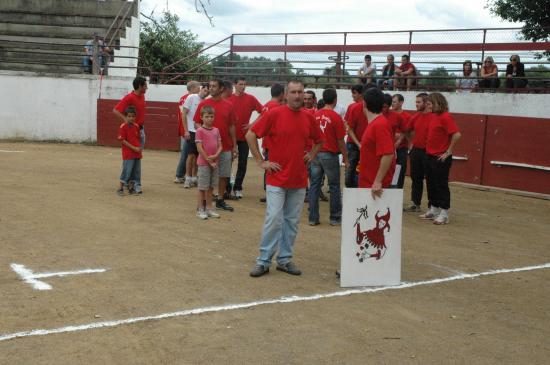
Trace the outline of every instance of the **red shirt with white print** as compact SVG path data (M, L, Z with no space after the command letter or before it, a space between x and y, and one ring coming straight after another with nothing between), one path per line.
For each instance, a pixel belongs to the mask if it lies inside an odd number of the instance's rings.
M318 123L324 136L325 141L320 151L327 152L338 153L341 151L337 142L345 137L345 129L343 121L339 114L333 110L324 108L317 111L315 115L316 122Z

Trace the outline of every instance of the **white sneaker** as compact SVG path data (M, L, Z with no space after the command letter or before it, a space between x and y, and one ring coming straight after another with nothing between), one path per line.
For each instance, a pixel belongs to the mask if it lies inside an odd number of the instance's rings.
M207 217L214 218L220 218L220 214L219 214L216 212L210 209L207 209L206 211Z
M208 218L208 215L204 209L199 209L196 214L198 218L205 220Z
M242 190L237 190L233 193L235 193L235 197L238 199L242 199L243 197L243 195Z
M183 176L182 178L176 177L174 181L174 183L181 184L185 182L185 178Z
M183 187L187 189L188 188L190 188L192 183L191 178L186 178L184 183L183 186Z
M192 182L191 180L192 186L197 187L198 185L198 177L192 177Z
M432 220L436 218L440 213L440 209L439 208L431 207L430 208L426 213L420 215L419 217L422 219L428 219Z
M437 225L442 225L447 224L449 223L449 219L448 214L446 210L442 209L439 215L434 219L433 223Z

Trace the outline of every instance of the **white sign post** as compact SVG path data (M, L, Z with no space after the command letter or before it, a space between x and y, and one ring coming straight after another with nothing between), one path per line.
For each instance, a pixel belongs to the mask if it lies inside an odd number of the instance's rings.
M342 230L340 283L341 287L398 285L401 279L401 252L403 189L384 189L382 197L373 199L370 189L356 188L352 189L346 188L343 195L343 203Z

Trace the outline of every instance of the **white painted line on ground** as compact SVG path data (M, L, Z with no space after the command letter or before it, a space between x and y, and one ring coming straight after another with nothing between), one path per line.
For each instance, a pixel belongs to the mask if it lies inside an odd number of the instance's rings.
M13 263L9 266L11 266L12 270L18 274L23 281L31 285L34 289L41 290L51 290L52 286L45 282L36 279L41 279L51 277L62 277L70 275L76 275L94 273L98 273L105 272L107 269L87 269L72 271L58 272L48 273L50 272L42 273L35 273L31 270L20 264Z
M23 153L26 151L22 151L8 150L0 150L0 153Z
M322 294L317 294L306 296L292 296L251 302L204 307L165 313L152 316L137 317L119 320L106 321L48 329L38 329L4 334L0 336L0 341L5 341L18 338L84 331L89 329L106 328L135 323L178 317L182 317L200 314L226 311L249 308L264 305L284 303L289 303L347 296L357 294L372 293L390 290L397 290L420 286L444 283L459 280L470 279L507 273L521 272L537 270L550 268L550 263L538 265L509 269L492 270L480 273L464 274L443 278L414 282L405 282L399 285L393 286L354 289Z

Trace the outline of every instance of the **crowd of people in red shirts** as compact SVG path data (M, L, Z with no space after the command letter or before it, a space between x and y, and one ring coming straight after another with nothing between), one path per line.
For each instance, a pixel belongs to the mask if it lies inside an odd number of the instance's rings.
M271 88L271 100L263 105L252 95L246 93L246 79L238 78L233 84L222 80L211 80L207 85L192 81L187 84L188 93L180 101L179 133L182 139L182 151L175 182L184 183L186 187L198 186L197 216L202 219L219 218L208 197L214 192L215 207L226 212L235 210L225 200L243 198L243 182L246 175L249 153L263 171L267 205L259 255L250 276L258 277L268 273L273 255L277 251L277 270L299 276L301 272L292 260L293 247L304 202L309 202L309 225L320 225L319 200L324 179L328 181L330 206L329 223L336 226L341 224L342 209L340 180L341 162L345 167L345 187L370 188L374 198L380 197L386 188L403 188L408 159L412 183L411 204L403 209L407 212L421 212L424 179L427 185L428 209L420 218L432 220L437 226L449 223L450 193L448 182L454 148L461 135L450 113L445 97L439 93L420 93L415 97L416 112L411 114L403 110L404 97L400 94L386 94L374 85L355 85L350 89L353 100L345 112L338 113L337 91L332 88L324 89L322 99L316 101L313 91L306 91L301 81L291 81L285 86L275 83ZM121 100L113 111L122 122L119 135L122 144L124 161L140 159L145 139L144 119L146 82L138 77L134 82L134 91ZM120 180L119 194L123 196L125 187L132 193L141 193L140 164L125 162ZM235 181L231 183L231 166L234 159L238 160ZM253 111L259 114L251 123ZM139 176L131 169L139 167ZM262 150L257 142L262 139Z

